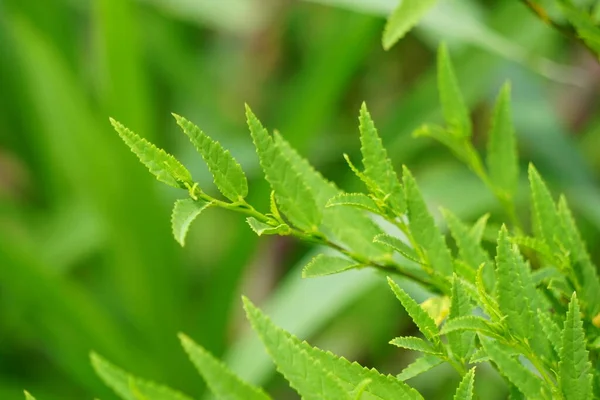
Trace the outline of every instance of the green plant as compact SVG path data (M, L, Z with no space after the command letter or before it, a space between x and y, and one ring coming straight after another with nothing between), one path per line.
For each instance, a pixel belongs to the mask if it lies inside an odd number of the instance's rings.
M173 235L182 246L192 221L208 208L219 207L243 213L251 229L259 235L287 235L335 249L339 255L320 254L304 268L303 277L316 277L369 266L386 275L390 287L423 336L392 338L391 344L423 355L396 376L385 375L309 345L273 324L248 298L243 299L247 317L280 372L304 399L419 399L423 396L404 382L442 363L449 363L462 378L454 399L473 399L476 364L490 362L507 381L513 398L550 399L588 399L600 395L600 381L596 366L600 344L600 281L563 196L556 203L540 175L531 164L528 173L531 198L531 236L516 212L515 201L519 178L519 168L510 108L510 85L505 85L500 92L492 118L485 163L471 142L473 128L446 49L442 44L438 56L438 85L445 126L423 125L414 135L432 137L446 146L478 176L502 204L506 223L497 229L487 226L487 214L470 227L447 210L441 210L458 252L453 255L426 204L409 169L404 166L399 180L365 105L360 109L359 123L363 170L358 169L346 155L347 164L367 188L367 193L344 193L316 171L276 132L271 136L247 106L247 122L266 178L272 188L269 211L263 214L245 201L249 189L244 172L228 151L183 117L173 115L209 167L216 186L225 199L210 196L195 183L189 171L178 160L113 120L114 128L139 159L163 183L186 190L189 198L176 201L172 216ZM217 398L233 399L269 399L263 390L242 381L200 346L181 333L181 344ZM93 352L91 359L96 372L122 399L188 399L182 393L129 375ZM422 285L432 296L419 305L395 279L410 280ZM490 257L482 242L492 229L497 233L495 258ZM373 213L387 222L387 230L368 215Z

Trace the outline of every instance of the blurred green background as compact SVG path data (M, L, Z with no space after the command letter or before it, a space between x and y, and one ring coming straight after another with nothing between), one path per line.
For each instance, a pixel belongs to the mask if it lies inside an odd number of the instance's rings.
M186 194L159 184L120 141L108 122L109 115L180 158L209 192L213 190L209 174L169 114L173 111L189 118L232 151L250 176L250 203L266 210L269 191L261 173L244 120L243 105L247 101L268 127L277 129L324 173L346 190L361 189L344 164L342 152L358 160L357 114L360 103L366 101L396 165L407 164L414 171L433 209L442 204L468 221L499 207L476 179L436 143L409 135L420 124L441 119L435 82L435 50L442 39L449 44L462 89L473 112L477 146L484 147L492 102L504 79L513 82L513 110L523 167L532 160L554 188L568 193L594 257L599 257L600 193L597 185L600 165L600 65L586 50L541 23L519 1L442 1L421 24L389 52L382 51L381 35L386 15L394 8L395 0L268 1L264 0L47 0L43 1L0 0L0 399L18 399L25 388L41 399L116 398L92 372L87 356L92 349L134 374L167 384L199 399L206 388L179 346L175 333L182 331L226 361L245 378L264 385L278 398L295 398L249 330L241 309L241 292L258 302L280 325L322 347L390 373L399 373L415 356L386 344L391 338L415 331L379 275L366 271L302 281L299 270L314 248L283 238L256 238L240 216L211 209L193 227L183 250L170 235L170 206ZM459 376L440 366L412 383L429 398L450 398ZM504 385L493 371L482 369L477 384L486 399L505 398ZM523 185L520 213L527 219L527 191ZM414 287L412 293L423 301L425 293Z

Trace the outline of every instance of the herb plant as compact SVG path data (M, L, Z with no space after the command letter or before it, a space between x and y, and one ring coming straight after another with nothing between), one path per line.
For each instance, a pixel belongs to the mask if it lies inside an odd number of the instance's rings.
M597 367L600 345L600 280L579 233L564 195L556 201L533 165L528 168L531 208L531 229L517 215L515 204L519 180L519 167L510 107L510 84L502 86L494 110L484 160L471 142L473 128L446 49L442 44L438 53L438 85L445 126L425 124L414 135L433 138L447 147L479 177L502 205L505 224L497 228L487 225L487 214L470 226L445 209L442 214L457 251L453 254L422 196L415 179L406 165L398 177L365 104L361 107L359 117L362 169L346 156L349 167L364 184L365 193L345 193L322 176L276 132L270 134L247 105L246 119L265 176L271 187L270 209L263 213L245 201L249 189L244 171L231 154L187 119L174 114L177 122L207 164L222 198L211 197L193 179L189 171L177 159L111 119L118 134L158 180L187 192L187 197L174 203L172 223L174 238L183 246L189 225L205 210L214 206L244 213L247 223L257 235L285 235L332 248L337 254L318 254L302 271L306 279L361 268L375 268L387 277L388 284L419 330L422 336L390 338L390 344L422 355L396 376L386 375L312 346L280 328L245 296L243 302L247 317L279 371L303 399L420 399L424 397L405 382L440 364L449 363L461 377L454 399L473 399L478 364L490 363L505 379L513 399L588 399L600 396L600 374ZM243 381L188 336L180 334L182 346L216 397L227 399L270 399L268 393ZM134 377L93 352L90 359L98 375L123 399L189 399L175 390ZM419 304L402 288L405 280L417 282L433 295L426 303ZM489 254L482 242L492 229L496 234L495 255Z

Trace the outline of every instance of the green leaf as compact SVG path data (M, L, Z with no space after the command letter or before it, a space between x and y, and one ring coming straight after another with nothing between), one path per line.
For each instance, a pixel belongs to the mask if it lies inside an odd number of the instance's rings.
M332 183L328 181L291 147L276 131L274 137L277 146L290 161L294 167L299 172L314 196L318 206L323 212L323 225L338 239L352 250L363 255L374 258L384 256L387 252L381 244L373 243L373 237L382 232L381 228L367 215L361 210L350 207L337 207L325 208L328 201L342 192Z
M403 241L396 237L386 234L381 234L374 237L373 240L375 242L380 243L396 251L404 257L417 263L421 263L417 254L414 249L407 244Z
M489 256L480 244L480 240L477 235L472 234L469 228L452 213L448 210L442 209L443 216L454 239L458 248L460 258L464 261L475 271L481 264L490 262Z
M462 284L456 273L453 277L452 291L450 311L448 320L450 321L457 318L469 316L471 315L473 308L467 291ZM473 347L473 341L475 336L475 332L451 332L447 334L449 344L453 354L460 360L464 360Z
M36 400L29 392L25 391L24 392L24 393L26 400Z
M488 140L487 153L487 165L491 181L495 188L500 189L505 198L509 198L514 196L517 188L519 171L518 168L518 156L514 129L512 120L510 104L510 96L511 88L508 82L503 87L498 97L494 111L491 128Z
M291 231L290 227L286 224L282 224L277 226L273 226L263 222L259 221L253 217L247 217L246 221L250 227L258 236L265 235L272 235L276 234L281 235L288 235Z
M469 138L472 133L472 128L469 111L466 106L460 90L448 52L446 45L442 43L439 47L437 60L438 76L438 87L443 114L447 125L451 134L458 138Z
M267 350L277 365L279 370L299 393L306 399L344 399L367 379L372 381L364 390L382 400L393 398L403 400L416 399L422 399L418 392L389 375L382 375L374 369L368 369L337 356L314 347L279 328L244 296L244 305L248 317L255 331L257 331ZM319 396L309 396L303 392L319 394ZM343 385L344 391L340 392L337 385Z
M276 145L272 138L246 104L246 112L247 120L262 168L269 183L275 193L275 197L280 208L288 219L297 227L306 231L317 231L321 220L321 213L315 202L315 198L305 183L302 177L289 160Z
M558 3L562 6L562 11L569 21L575 28L579 37L584 41L589 48L595 52L596 58L600 60L600 29L597 24L593 19L591 15L584 11L577 8L576 6L565 1L561 1Z
M115 120L111 118L110 121L114 128L118 133L123 141L128 145L131 150L158 180L176 188L186 188L193 185L192 177L189 171L174 157L136 134Z
M429 343L420 338L408 336L409 337L397 337L391 340L390 343L391 344L401 348L417 351L427 354L435 354L439 355L441 353L437 350Z
M125 400L141 400L145 399L160 400L191 400L189 397L168 387L159 385L133 376L110 363L95 353L91 353L91 362L94 369L100 378L104 381L106 385L112 388L118 396Z
M561 331L557 324L552 320L548 312L538 309L537 311L539 320L545 335L549 338L549 340L557 354L560 354L561 350L561 346L562 338Z
M180 245L184 246L187 233L191 224L200 213L213 204L204 200L180 199L175 202L171 218L172 231L175 238Z
M362 265L352 260L343 258L319 254L308 263L304 268L302 272L302 278L309 278L335 274L350 269L359 267Z
M382 41L383 46L385 50L389 50L395 43L406 35L419 21L427 12L430 8L436 4L438 0L402 0L389 17L385 26Z
M545 398L542 394L542 385L541 380L528 369L515 359L494 341L482 337L481 342L485 351L493 362L497 365L499 372L511 382L528 398L534 399Z
M173 114L178 124L189 138L206 163L210 172L213 176L214 182L221 193L230 200L234 202L241 200L247 196L248 192L248 186L246 177L240 165L233 157L228 150L224 149L221 144L215 141L201 131L199 127L177 114Z
M573 293L562 332L559 367L558 371L560 388L566 400L579 400L590 399L594 397L592 393L592 366L589 360L589 354L586 348L586 341L577 298L575 293Z
M549 246L553 247L555 243L555 237L560 237L560 221L557 212L556 207L549 190L534 166L530 163L529 168L529 176L531 195L533 229L536 237L546 241Z
M485 214L477 220L475 224L471 227L470 231L470 235L472 236L476 243L481 243L484 234L486 229L487 223L488 217L489 219L489 214Z
M215 358L207 351L202 347L197 344L184 334L179 334L180 342L190 358L190 359L204 379L212 392L217 398L227 400L267 400L271 398L261 389L253 386L243 381L232 372L221 362Z
M474 316L464 316L450 319L446 322L439 333L441 335L446 335L453 332L460 331L475 331L493 337L498 335L496 327L490 322L482 317Z
M424 336L435 344L439 344L438 329L436 323L427 312L402 289L389 277L387 277L388 283L396 296L419 329Z
M445 128L437 125L425 124L416 129L411 135L416 138L425 137L433 139L439 142L445 146L460 160L466 163L469 163L471 150L467 145L466 147L464 140L452 134Z
M398 215L403 214L406 208L402 188L396 172L372 120L365 103L363 103L360 110L359 122L361 147L364 169L364 175L378 187L378 193L372 193L382 200L386 200L394 212Z
M363 209L373 213L380 214L379 208L375 202L372 198L362 193L342 193L332 198L327 202L326 207L345 206L350 206Z
M441 234L436 226L433 218L429 212L418 187L412 175L408 169L404 166L403 173L403 179L408 211L408 217L410 225L410 232L417 243L427 254L429 265L435 270L446 276L450 276L453 271L453 265L451 255L444 238Z
M473 368L466 373L461 381L453 398L455 400L470 400L473 398L474 378L475 368Z
M527 296L527 291L525 287L525 279L524 275L529 273L526 265L516 247L509 240L506 228L503 225L499 233L496 259L497 271L497 280L498 302L499 308L506 317L507 324L511 332L515 335L523 339L531 337L531 328L533 321L533 314L531 304L531 300Z
M421 374L428 371L438 365L442 364L443 360L433 355L427 354L417 359L406 367L401 373L397 375L397 379L401 381L405 381Z

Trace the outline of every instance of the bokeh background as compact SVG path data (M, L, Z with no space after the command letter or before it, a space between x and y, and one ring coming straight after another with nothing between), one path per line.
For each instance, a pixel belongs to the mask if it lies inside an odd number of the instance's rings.
M523 168L532 160L555 190L567 192L594 257L599 257L600 193L597 182L600 171L600 65L584 48L540 22L518 0L444 1L392 50L383 52L380 33L395 0L136 0L0 0L0 399L18 399L26 388L41 400L116 398L93 373L87 356L92 349L136 375L167 384L200 399L206 388L180 348L175 334L183 330L249 380L264 385L277 399L297 398L279 377L243 317L240 296L244 292L268 312L277 323L317 345L386 372L398 373L416 356L386 344L392 337L415 332L381 277L365 272L302 281L299 270L317 249L285 238L256 238L240 216L217 210L206 212L192 228L185 248L180 248L170 234L170 206L186 194L158 183L125 147L107 122L110 115L180 158L209 192L213 189L206 169L170 116L170 111L186 116L231 150L250 176L250 203L266 210L268 195L244 120L243 104L247 101L267 126L277 129L316 166L347 191L360 188L343 161L342 152L358 159L357 113L361 101L367 102L396 166L407 164L415 173L433 209L442 204L468 221L499 208L483 186L441 146L426 139L413 139L410 134L421 123L441 120L435 80L435 50L442 39L449 44L458 77L475 121L475 143L484 147L492 103L504 79L513 83L513 110ZM409 382L431 399L450 398L459 377L443 366ZM479 370L477 385L486 399L505 398L504 385L492 370ZM524 180L519 212L527 219L527 192ZM423 301L425 293L414 287L412 293Z

